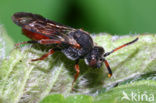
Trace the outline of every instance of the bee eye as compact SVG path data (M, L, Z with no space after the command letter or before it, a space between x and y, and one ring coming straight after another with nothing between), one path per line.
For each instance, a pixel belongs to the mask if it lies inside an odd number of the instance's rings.
M98 60L103 61L103 59L101 58Z

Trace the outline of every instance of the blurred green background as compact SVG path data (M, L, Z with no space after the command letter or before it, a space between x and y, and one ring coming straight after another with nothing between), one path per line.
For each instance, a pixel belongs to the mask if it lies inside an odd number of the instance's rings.
M12 22L11 17L15 12L30 12L40 14L44 16L45 17L63 24L76 28L81 28L91 33L95 33L106 32L108 33L120 35L132 33L156 33L156 0L1 0L0 3L0 24L3 24L7 31L10 37L16 42L27 40L29 39L22 35L21 36L21 31L19 27L18 27Z

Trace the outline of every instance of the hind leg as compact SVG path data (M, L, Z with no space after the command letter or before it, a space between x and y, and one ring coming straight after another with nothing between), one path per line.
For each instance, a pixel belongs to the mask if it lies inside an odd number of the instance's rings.
M30 60L33 61L44 60L45 59L50 55L52 55L55 51L52 49L50 49L49 52L40 57L40 58Z

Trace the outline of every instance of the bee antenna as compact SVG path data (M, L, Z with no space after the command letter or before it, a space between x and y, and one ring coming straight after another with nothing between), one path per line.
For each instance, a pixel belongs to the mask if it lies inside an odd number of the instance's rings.
M127 46L136 42L139 38L137 36L137 38L132 41L131 41L120 46L111 51L104 54L104 58L105 57L111 54L111 53L115 53L113 52L117 51L122 48Z

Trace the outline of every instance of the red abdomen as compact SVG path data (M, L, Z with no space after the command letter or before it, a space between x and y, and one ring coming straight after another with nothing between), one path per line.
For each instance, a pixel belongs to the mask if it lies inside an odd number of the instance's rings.
M33 40L37 40L46 39L50 39L50 38L41 34L30 31L27 30L23 28L22 29L23 34L27 36L29 38Z

